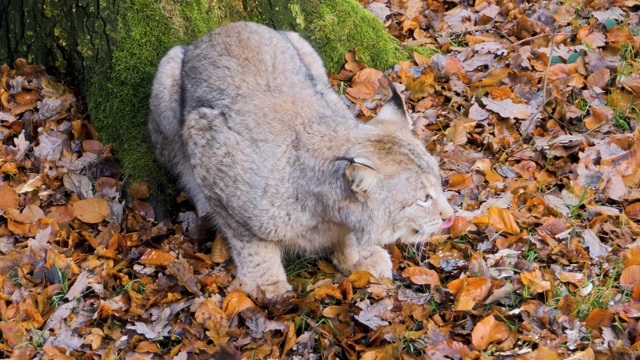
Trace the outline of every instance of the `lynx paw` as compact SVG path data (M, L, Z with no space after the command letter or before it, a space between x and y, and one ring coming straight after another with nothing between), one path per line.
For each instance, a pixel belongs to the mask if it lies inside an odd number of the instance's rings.
M375 247L369 248L367 252L361 256L357 262L353 265L354 271L364 270L369 272L374 276L380 278L392 278L392 263L388 252L380 247L376 246Z
M229 288L231 290L240 290L245 292L253 299L260 303L269 303L274 300L278 300L280 299L293 289L291 285L285 281L278 281L269 285L261 285L254 283L249 283L237 277L234 279Z
M385 250L378 246L362 248L351 248L338 252L334 252L333 261L339 270L346 275L348 275L356 271L363 270L367 271L376 277L381 278L392 278L392 265L389 254Z

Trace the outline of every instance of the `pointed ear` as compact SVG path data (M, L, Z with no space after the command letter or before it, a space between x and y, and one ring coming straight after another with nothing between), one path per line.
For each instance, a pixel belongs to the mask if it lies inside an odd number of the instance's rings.
M391 81L387 76L384 76L392 94L391 98L387 102L379 111L376 117L369 122L369 124L386 128L390 130L398 131L399 130L411 130L411 121L408 114L404 100Z
M345 168L345 176L350 182L351 188L359 198L363 196L376 185L379 175L377 171L367 164L367 161L363 159L355 159Z

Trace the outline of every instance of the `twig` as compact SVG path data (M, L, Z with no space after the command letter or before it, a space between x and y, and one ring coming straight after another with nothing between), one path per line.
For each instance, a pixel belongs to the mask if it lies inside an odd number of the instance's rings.
M550 69L553 52L555 45L555 41L557 30L554 26L554 30L552 36L551 46L549 50L548 57L548 63L544 73L544 77L542 93L542 103L534 113L530 116L529 121L527 128L523 133L523 137L529 133L529 129L534 118L539 114L541 110L546 104L546 93L548 78L549 69Z
M551 35L555 38L556 31L555 27L554 30L553 34L545 33L546 34L541 34L531 37L521 40L517 42L512 43L510 46L516 46L529 41L539 38Z

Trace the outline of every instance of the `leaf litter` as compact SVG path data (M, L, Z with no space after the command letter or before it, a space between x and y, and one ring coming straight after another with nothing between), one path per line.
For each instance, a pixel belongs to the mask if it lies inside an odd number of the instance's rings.
M402 61L384 74L357 60L357 51L346 53L344 70L330 77L358 118L368 122L390 94L381 78L387 75L406 98L417 136L440 161L446 192L458 215L450 229L419 246L390 245L395 280L377 279L363 271L344 277L321 257L290 258L287 269L297 297L279 304L258 304L241 292L228 290L235 269L221 235L209 234L203 242L196 241L199 223L187 204L174 220L156 221L146 182L127 184L112 157L113 144L101 144L74 93L39 67L20 61L0 68L0 175L0 313L0 351L5 357L137 359L284 358L560 359L633 358L640 347L640 199L639 60L640 22L635 1L573 3L544 1L529 3L478 1L472 6L441 1L361 0L404 45L415 48L413 61Z

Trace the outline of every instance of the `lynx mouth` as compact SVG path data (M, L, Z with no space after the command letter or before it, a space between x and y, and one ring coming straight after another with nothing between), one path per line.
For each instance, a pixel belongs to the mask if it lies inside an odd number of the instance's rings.
M452 215L449 219L445 221L440 225L440 229L445 229L450 227L453 223L453 221L455 217L455 215Z

